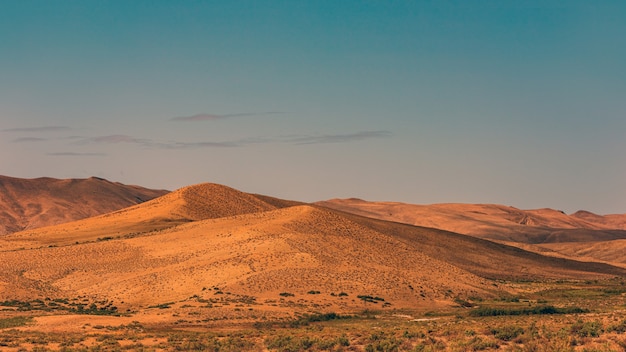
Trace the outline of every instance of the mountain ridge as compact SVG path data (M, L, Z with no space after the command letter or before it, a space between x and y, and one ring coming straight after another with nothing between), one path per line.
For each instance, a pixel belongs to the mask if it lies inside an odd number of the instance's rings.
M521 210L513 207L493 204L471 204L449 203L426 205L419 205L394 202L371 202L352 198L350 199L333 199L315 203L316 205L372 218L444 230L493 241L532 251L539 254L583 260L606 262L622 266L626 263L626 220L626 214L597 215L587 211L579 211L569 215L557 210L547 208L530 210ZM584 250L586 246L592 246L596 251Z
M421 226L432 227L494 240L515 241L529 243L544 240L549 233L544 229L551 229L560 231L573 230L587 230L610 231L618 231L618 238L626 235L626 214L614 214L604 216L585 211L581 211L568 215L561 211L548 208L522 210L514 207L495 204L444 203L425 205L421 205L397 202L373 202L352 198L347 199L332 199L313 203L321 206L385 220L396 221Z

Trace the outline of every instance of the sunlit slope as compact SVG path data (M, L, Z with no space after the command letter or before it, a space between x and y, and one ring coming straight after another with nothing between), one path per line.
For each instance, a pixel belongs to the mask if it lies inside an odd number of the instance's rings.
M189 187L126 210L71 224L63 235L57 235L58 227L10 235L0 240L0 299L31 299L35 297L86 297L111 300L130 309L186 299L212 289L239 295L248 295L270 302L279 298L279 293L289 293L316 305L362 308L363 302L354 298L359 295L370 295L382 298L397 307L427 305L473 295L491 295L498 290L491 278L593 278L626 274L624 270L603 264L585 263L547 257L479 239L443 231L371 219L308 205L278 209L257 197L222 186L207 184ZM129 236L118 236L126 232L136 216L143 222L142 231ZM34 249L8 249L21 241ZM341 291L352 299L339 299ZM87 241L94 236L101 240Z
M156 190L110 182L106 180L94 177L86 179L60 179L48 178L24 179L0 176L0 235L73 221L111 212L150 200L168 193L164 190Z
M270 210L275 209L280 206L287 206L289 202L274 205L261 199L257 196L238 191L226 186L206 183L186 187L170 193L145 203L100 216L50 227L16 233L6 238L5 242L0 244L0 250L15 248L35 248L43 246L59 246L115 238L134 237L149 232L159 231L188 222Z
M392 237L361 226L331 212L307 206L298 206L278 210L193 222L135 238L104 241L58 247L0 253L0 282L13 290L1 290L4 299L22 296L87 296L126 302L132 305L146 305L185 298L202 292L203 288L216 287L239 294L276 298L281 291L302 295L311 290L325 292L324 299L328 299L331 292L345 292L351 295L374 294L396 302L424 302L449 298L450 292L469 293L493 289L488 281L443 261L427 256L416 248Z
M626 216L620 215L599 216L588 212L580 212L570 215L551 209L521 210L513 207L489 204L445 204L419 205L391 202L369 202L358 199L335 199L316 203L322 206L364 216L380 219L405 223L419 226L430 227L493 240L534 244L540 243L602 241L620 239L626 239L626 230L621 222Z
M626 214L621 214L599 215L586 211L580 210L570 215L573 217L578 218L583 220L589 222L603 226L607 228L616 229L626 230Z

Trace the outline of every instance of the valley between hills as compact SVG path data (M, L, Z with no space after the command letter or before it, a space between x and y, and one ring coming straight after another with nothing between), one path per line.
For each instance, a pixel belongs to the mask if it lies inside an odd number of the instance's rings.
M193 185L171 192L124 185L94 178L85 180L19 179L2 177L0 181L0 212L4 234L0 235L0 345L2 350L232 350L351 350L382 351L405 350L509 350L532 351L619 350L626 346L626 304L625 215L602 216L582 211L571 215L548 209L525 211L506 206L453 204L422 206L397 203L337 199L311 204L246 193L221 185L208 183Z

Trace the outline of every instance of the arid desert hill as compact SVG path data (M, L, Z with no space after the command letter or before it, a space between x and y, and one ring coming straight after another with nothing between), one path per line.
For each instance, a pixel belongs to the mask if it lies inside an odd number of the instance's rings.
M392 202L372 202L353 198L349 199L334 199L315 203L326 207L369 217L441 229L488 239L528 243L563 242L584 242L589 240L626 238L626 215L611 215L603 216L584 211L580 211L570 215L557 210L549 209L522 210L513 207L493 204L465 204L457 203L421 205Z
M626 270L605 264L580 262L544 256L501 244L444 231L366 218L329 209L240 192L228 187L212 184L202 184L184 188L148 202L106 215L50 227L14 233L0 239L0 300L40 297L89 297L95 300L108 300L132 309L205 296L208 290L215 289L242 297L255 297L271 305L282 295L294 295L301 306L353 308L363 306L355 297L366 295L382 298L393 307L431 305L473 295L493 295L500 290L491 279L506 278L556 279L561 278L600 278L626 275Z
M418 205L393 202L370 202L353 198L351 199L334 199L315 203L321 206L373 218L440 229L514 245L546 254L559 255L581 259L622 263L626 263L626 240L626 214L607 215L603 216L584 211L579 211L570 215L551 209L522 210L508 206L489 204L446 204ZM598 251L582 249L589 248L592 243L594 248L604 248Z
M297 202L282 200L270 197L245 193L223 185L207 183L180 188L153 200L110 213L74 222L45 227L34 230L25 230L5 238L5 244L12 243L11 248L34 248L44 246L56 246L113 238L141 236L147 233L159 231L190 222L266 211L301 204Z
M110 182L106 180L94 177L86 179L59 179L49 178L23 179L4 176L0 176L0 235L82 219L114 211L150 200L168 193L164 190L154 190L141 187Z

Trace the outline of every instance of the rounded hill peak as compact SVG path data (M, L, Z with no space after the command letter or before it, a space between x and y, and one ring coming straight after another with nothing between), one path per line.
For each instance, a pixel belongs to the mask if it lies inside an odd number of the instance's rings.
M190 220L199 220L224 217L264 211L276 209L276 207L265 202L254 196L223 185L211 183L200 184L189 186L180 189L174 192L184 203L180 209Z

